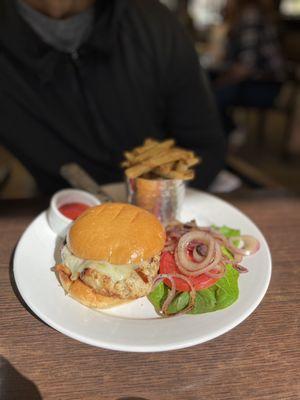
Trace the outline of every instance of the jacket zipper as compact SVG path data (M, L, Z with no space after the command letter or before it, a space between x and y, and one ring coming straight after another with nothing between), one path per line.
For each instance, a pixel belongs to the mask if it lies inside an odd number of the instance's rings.
M88 124L89 124L95 140L102 148L107 146L103 143L102 144L101 138L103 141L102 135L100 130L100 124L96 122L96 118L93 112L96 112L95 107L93 100L89 95L84 85L81 69L80 53L75 49L70 55L71 61L74 67L77 81L80 91L82 95L87 113L88 119ZM106 152L109 153L108 147Z
M77 64L79 59L79 54L77 50L74 50L71 54L71 58L74 63Z
M94 118L90 105L90 100L85 88L81 71L81 63L79 54L77 50L75 50L70 54L71 62L73 65L78 86L83 99L83 104L85 107L87 112L88 122L90 126L90 127L94 133L95 139L97 139L97 130L94 122Z

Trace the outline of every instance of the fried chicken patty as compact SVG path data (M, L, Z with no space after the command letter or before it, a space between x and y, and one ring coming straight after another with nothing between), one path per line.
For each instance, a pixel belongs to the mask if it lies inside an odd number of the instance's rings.
M149 262L145 261L141 263L137 269L133 269L129 276L124 279L116 281L109 276L101 273L94 269L90 268L84 269L80 274L80 278L85 284L93 289L98 293L105 296L117 297L121 299L134 299L142 297L150 293L153 281L158 272L159 266L160 256L155 256Z

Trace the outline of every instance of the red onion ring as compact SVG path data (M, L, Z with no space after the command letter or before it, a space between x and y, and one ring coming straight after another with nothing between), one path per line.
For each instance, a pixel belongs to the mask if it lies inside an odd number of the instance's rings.
M198 245L196 244L193 250L193 258L196 262L200 262L203 261L203 257L207 254L207 247L206 245ZM201 246L206 247L205 252L205 254L198 253L198 246Z
M198 272L202 270L210 263L214 253L214 245L213 238L208 234L203 232L197 231L192 231L183 235L180 239L177 246L176 252L179 263L182 268L181 272L185 272L183 270L194 272L194 270ZM207 254L203 258L202 262L193 262L187 258L187 250L188 244L193 241L206 244L208 248Z
M240 273L247 273L248 271L249 270L245 267L239 264L232 264L232 267Z
M193 259L197 262L198 262L198 263L203 261L204 256L201 256L198 252L196 248L198 246L196 245L193 250L192 255L193 255Z
M206 255L200 255L197 250L198 245L196 244L193 250L193 259L197 262L202 262L205 256Z
M236 254L239 254L244 256L248 256L253 254L257 252L259 250L260 246L259 241L255 238L253 236L247 235L240 235L242 236L233 237L229 239L229 249L233 251L235 255ZM235 241L240 239L243 243L243 247L239 248L234 245L234 241Z
M221 249L218 243L216 241L213 246L214 252L213 256L210 263L206 267L202 268L195 271L191 271L184 268L180 263L180 262L178 255L176 250L175 252L175 261L178 267L178 268L184 275L189 276L198 276L209 271L214 268L221 262L222 258L222 254Z
M196 292L191 282L186 276L179 274L159 274L155 279L151 291L152 291L156 288L158 284L166 279L170 280L171 284L171 290L168 295L163 305L161 310L155 310L159 315L165 317L171 317L185 314L193 309L195 304ZM190 297L189 303L186 308L177 313L169 313L168 308L174 298L176 294L176 287L175 283L174 278L178 278L184 280L190 286L191 290L189 293Z
M226 247L228 247L228 239L222 234L221 233L216 231L217 230L213 230L212 229L211 234L213 237L215 239L219 241Z
M212 273L210 273L211 270L219 266L219 265L222 260L222 253L220 245L216 242L215 243L215 253L214 258L211 264L209 264L209 268L206 272L206 274L209 274L209 272L212 276Z
M166 279L170 280L171 284L171 289L169 292L167 297L162 306L161 312L164 314L167 314L167 310L169 306L174 298L176 294L176 287L173 275L169 274L160 274L159 277L158 281L159 283L165 279ZM155 287L158 285L157 281Z
M216 267L218 268L218 272L215 273L210 270L204 273L209 277L214 278L221 278L225 275L226 271L226 267L225 263L221 263Z
M198 276L211 269L211 265L209 265L204 268L200 270L191 271L186 269L180 264L180 260L178 258L178 253L176 250L174 254L175 258L175 261L179 270L182 271L180 272L186 276L194 276L192 277Z
M243 256L240 254L234 254L234 262L237 263L241 262L243 260Z

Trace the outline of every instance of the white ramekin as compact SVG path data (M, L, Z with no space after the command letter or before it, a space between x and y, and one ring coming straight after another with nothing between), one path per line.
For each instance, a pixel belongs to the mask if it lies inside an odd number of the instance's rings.
M58 235L64 238L70 225L74 221L63 215L58 208L65 204L77 202L86 204L92 206L99 205L100 201L95 196L88 192L82 190L72 189L65 189L57 192L53 195L51 199L49 208L47 212L47 217L50 228Z

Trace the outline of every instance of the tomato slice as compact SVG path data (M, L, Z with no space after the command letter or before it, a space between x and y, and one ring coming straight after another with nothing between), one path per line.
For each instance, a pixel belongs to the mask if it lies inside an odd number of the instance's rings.
M164 252L161 257L160 264L160 273L163 274L182 274L182 273L177 266L174 255L169 252ZM204 274L202 274L196 277L188 277L194 286L195 290L199 290L207 288L215 284L220 278L211 278ZM183 280L179 278L173 278L176 286L176 290L180 292L191 291L190 286ZM165 278L164 283L170 287L171 285L170 281Z

